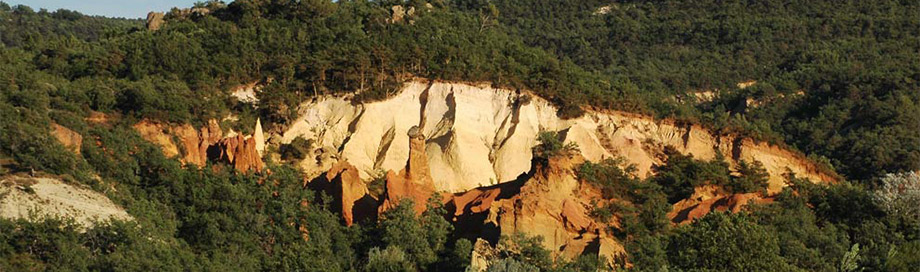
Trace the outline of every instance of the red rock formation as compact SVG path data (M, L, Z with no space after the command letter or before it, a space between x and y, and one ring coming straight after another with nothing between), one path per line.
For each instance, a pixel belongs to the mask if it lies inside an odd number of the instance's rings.
M80 134L72 130L54 123L51 124L52 129L51 134L62 144L69 150L74 153L79 155L81 151L83 137Z
M467 213L480 213L488 211L492 206L493 203L502 191L502 187L496 187L492 188L479 188L455 195L448 200L455 209L454 216L457 217Z
M255 147L255 140L252 138L246 138L241 135L237 135L236 137L231 137L220 140L216 146L218 152L217 159L233 165L235 170L242 172L247 172L252 171L261 172L264 166L264 165Z
M551 250L554 256L570 258L585 254L595 254L604 256L611 260L625 253L623 248L607 230L605 223L595 221L589 213L591 202L601 194L585 189L585 185L577 179L572 168L585 160L581 156L575 155L570 157L557 157L541 163L534 163L532 172L516 181L478 189L454 195L449 202L448 209L454 208L454 219L459 224L458 228L487 239L496 240L498 234L509 235L519 232L532 236L543 236L543 247ZM497 227L498 233L489 233L493 227Z
M351 226L354 222L356 218L365 218L372 215L373 212L368 211L376 207L376 200L371 199L366 185L360 178L358 170L346 161L339 161L326 173L325 177L329 184L336 203L341 208L341 212L347 226Z
M213 119L208 122L207 126L203 127L196 131L192 126L187 124L175 126L169 126L149 120L144 120L134 125L135 130L139 132L144 139L160 146L164 154L168 157L175 157L181 155L180 159L183 163L199 166L204 166L209 158L226 162L232 164L236 170L243 172L254 170L261 173L264 165L257 150L257 142L255 137L245 137L241 135L221 139L223 133L217 121ZM173 141L175 135L182 147L182 153Z
M713 211L717 211L721 212L730 211L734 213L740 212L745 206L752 203L759 204L768 204L774 201L774 197L764 197L757 193L723 194L716 186L703 186L695 189L694 194L687 199L682 200L674 204L671 211L667 215L673 224L686 224L690 223L694 220L702 217Z
M588 213L584 207L584 206L571 199L567 199L563 202L561 214L560 212L562 221L567 230L578 232L591 229L593 230L597 229L596 225L590 217L588 217Z
M206 158L200 158L199 146L200 140L197 130L193 128L190 124L186 124L171 128L171 133L178 139L178 143L181 148L182 153L180 160L185 164L191 164L199 166L203 166L206 162Z
M188 124L171 128L172 134L176 136L183 148L184 153L181 159L182 163L195 165L200 167L205 165L207 161L207 149L220 141L222 135L222 131L216 120L213 119L208 121L208 125L197 131L190 125Z
M417 214L421 214L426 208L426 203L435 191L434 185L431 175L425 150L425 136L418 132L417 127L413 127L409 132L409 158L405 169L400 170L398 174L392 171L388 171L386 175L386 195L382 204L379 210L381 213L394 207L403 199L412 199L414 202L414 209Z

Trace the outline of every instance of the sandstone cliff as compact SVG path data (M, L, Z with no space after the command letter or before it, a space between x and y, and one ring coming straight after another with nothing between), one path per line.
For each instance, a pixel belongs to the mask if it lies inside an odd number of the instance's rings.
M216 120L211 120L204 126L197 130L189 124L175 125L170 125L147 120L143 120L132 126L144 139L158 145L167 157L179 157L180 161L187 165L204 166L208 160L221 161L232 165L237 170L243 172L253 171L261 172L264 166L261 157L260 147L264 150L264 137L258 135L254 136L237 135L225 138L222 130ZM262 133L261 124L257 122L256 133ZM179 146L173 140L178 140Z
M573 168L585 160L581 155L555 157L545 161L539 160L534 163L534 170L522 176L516 181L486 188L481 188L455 195L449 201L446 207L453 212L454 220L460 225L458 229L471 237L483 237L494 243L500 235L509 236L519 232L532 236L542 236L544 247L552 252L553 256L569 259L585 254L601 255L611 262L625 253L625 249L607 230L608 224L596 221L590 214L592 202L599 200L600 194L590 186L576 178Z
M713 159L720 153L733 165L742 160L762 162L770 175L769 192L778 192L783 186L783 176L787 171L817 182L836 181L835 173L825 171L799 154L770 144L730 135L714 135L701 127L693 125L681 125L634 114L610 111L590 111L580 118L565 120L556 117L557 109L544 99L522 92L461 83L429 82L419 80L407 83L399 94L387 100L363 104L352 104L348 97L321 97L305 103L300 107L300 116L283 134L283 142L289 142L299 136L313 140L314 148L338 154L303 163L312 167L328 167L339 159L346 159L358 169L362 179L369 179L375 172L402 169L409 157L408 128L419 125L421 133L428 136L424 144L434 186L437 191L459 192L510 181L530 170L531 149L536 143L536 136L540 130L563 131L567 142L575 142L586 159L594 161L617 156L625 157L628 163L637 165L640 177L650 176L653 166L660 163L660 149L669 145L681 152L702 159Z

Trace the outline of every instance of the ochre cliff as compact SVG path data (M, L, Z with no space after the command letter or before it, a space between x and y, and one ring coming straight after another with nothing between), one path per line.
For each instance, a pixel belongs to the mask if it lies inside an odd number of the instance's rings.
M507 182L530 170L531 149L536 143L536 136L541 130L562 131L566 141L578 144L582 156L591 161L620 156L638 167L640 178L650 175L654 165L661 163L660 151L665 146L673 146L680 152L702 159L713 159L720 153L734 166L741 160L762 162L770 176L769 192L778 192L784 185L783 176L787 171L816 182L831 182L836 180L836 175L819 167L799 154L770 144L730 135L714 135L701 127L693 125L681 125L634 114L610 111L590 111L580 118L565 120L556 117L557 109L545 100L524 92L493 88L487 85L475 85L460 83L430 82L418 80L407 83L398 95L383 101L355 105L346 97L321 97L305 103L300 107L300 116L283 134L283 142L289 142L299 136L313 140L314 148L337 153L330 156L311 158L301 163L317 173L325 172L336 160L345 159L358 169L362 179L369 179L376 172L402 169L409 158L408 128L419 125L421 134L428 136L424 144L433 183L437 191L462 192L478 187Z
M603 201L595 188L577 179L573 169L585 161L581 155L553 157L547 160L536 160L532 171L515 181L485 188L480 188L454 195L448 202L446 206L449 211L453 211L453 219L464 234L473 237L484 237L494 243L498 236L510 236L518 232L533 236L542 236L544 247L552 252L553 256L570 259L585 254L601 255L611 262L625 253L624 247L608 232L608 224L596 221L590 214L592 207L592 201Z
M224 134L217 121L212 119L204 126L197 130L189 124L175 125L170 125L148 120L143 120L137 123L133 127L144 139L159 146L166 157L178 157L182 163L187 165L204 166L208 160L220 161L230 164L237 170L243 172L253 171L261 172L264 166L259 149L264 146L264 136L248 136L238 135L224 138ZM258 122L255 131L260 134L262 130ZM179 143L178 147L173 138Z
M188 124L174 127L171 130L171 134L175 135L182 147L183 153L181 161L187 164L191 164L199 166L204 166L207 161L207 151L210 146L218 143L221 139L223 133L216 120L210 120L207 125L197 130Z

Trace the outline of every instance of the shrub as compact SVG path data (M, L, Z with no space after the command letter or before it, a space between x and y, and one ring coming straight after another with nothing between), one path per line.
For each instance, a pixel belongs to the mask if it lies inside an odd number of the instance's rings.
M744 193L759 192L766 193L765 191L768 185L769 174L767 172L759 161L755 161L751 163L742 160L739 162L738 169L739 176L733 177L731 178L729 183L725 186L728 191L732 193Z
M287 160L297 160L297 161L305 159L311 152L313 141L312 139L305 139L299 136L287 144L283 144L280 148L282 159Z
M408 259L405 252L397 246L392 245L381 251L378 247L372 248L368 253L368 263L364 271L373 272L391 272L416 271L412 263Z
M887 214L896 216L913 224L919 226L920 220L920 175L916 172L907 172L909 173L889 174L881 178L879 187L872 192L872 200Z
M543 158L550 158L560 156L568 156L578 152L578 146L574 142L566 143L563 142L558 132L546 131L541 131L537 136L537 140L539 144L532 148L535 156Z

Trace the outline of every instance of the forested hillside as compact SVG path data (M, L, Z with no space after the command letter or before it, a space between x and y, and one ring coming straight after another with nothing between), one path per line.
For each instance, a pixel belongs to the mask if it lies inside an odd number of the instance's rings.
M628 82L636 91L631 96L645 98L640 109L645 112L705 122L724 129L742 128L753 135L784 141L807 153L828 158L838 170L852 178L865 179L887 172L920 168L920 135L911 132L920 130L920 91L920 63L915 61L920 44L918 3L906 1L577 1L499 0L474 2L463 6L472 11L491 4L500 11L499 21L528 44L542 48L589 71L600 73L609 82ZM694 92L721 91L713 100L700 103L674 103L695 99ZM738 90L737 83L757 81L750 89ZM755 104L745 102L749 99L766 102Z
M277 130L295 120L300 103L325 94L354 94L353 104L394 97L403 82L415 78L488 83L498 87L528 90L558 106L560 117L574 118L589 110L612 110L649 115L683 124L697 124L718 133L742 135L783 145L800 152L843 176L839 183L819 185L788 176L789 187L765 205L757 205L740 213L714 212L688 225L671 224L664 215L701 185L725 186L732 193L758 193L766 189L757 164L730 170L725 164L670 153L655 175L643 180L615 160L583 164L578 169L578 179L605 192L604 200L622 199L630 204L597 205L591 213L598 221L618 223L610 228L629 253L618 260L602 260L594 256L555 261L534 237L502 237L498 263L488 271L593 271L613 263L617 268L737 271L914 271L920 264L920 177L907 172L920 170L920 3L914 1L751 1L454 0L412 1L238 0L228 3L209 1L168 11L161 29L149 30L143 20L88 16L69 10L46 11L0 2L0 175L48 174L104 193L137 220L110 222L83 231L65 219L39 222L0 219L0 270L211 271L295 270L320 271L464 271L470 264L474 241L464 238L436 200L421 216L413 213L410 201L383 214L379 220L346 227L325 194L307 189L309 178L288 161L269 162L270 173L241 173L217 162L196 170L162 154L159 147L144 140L132 126L142 120L201 127L210 120L236 119L223 125L247 134L257 118ZM51 135L53 123L83 135L75 154ZM230 97L232 89L252 82L260 86L257 107ZM562 144L540 136L543 147ZM552 156L539 152L537 162Z

